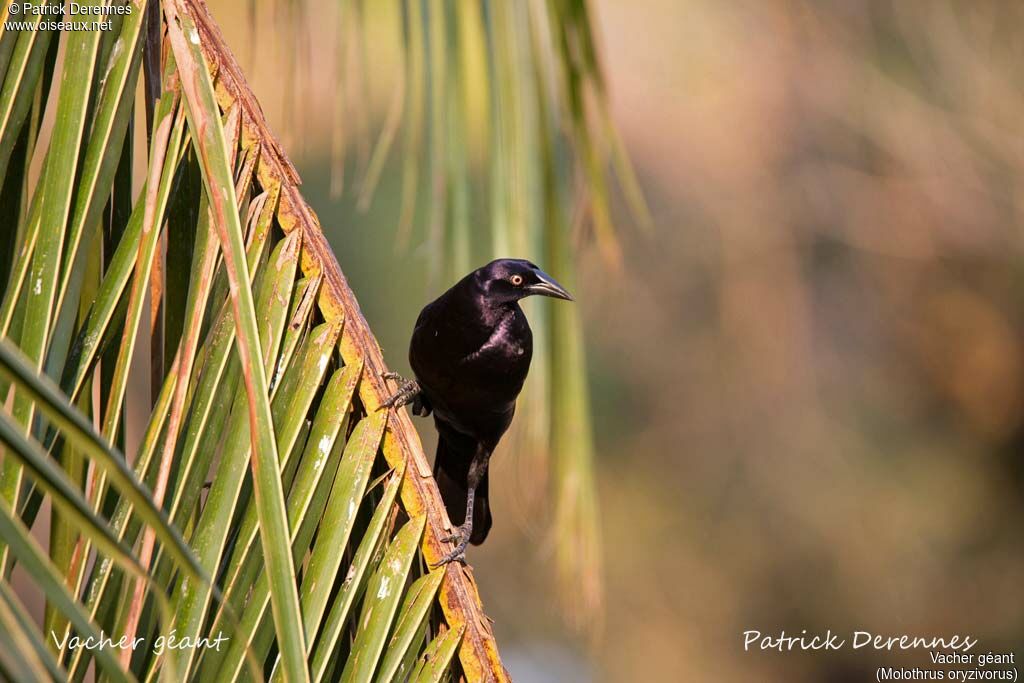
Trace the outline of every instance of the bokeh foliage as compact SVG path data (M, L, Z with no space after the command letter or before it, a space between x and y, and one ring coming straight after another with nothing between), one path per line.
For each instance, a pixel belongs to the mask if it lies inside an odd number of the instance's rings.
M588 2L581 0L510 2L459 2L455 0L405 0L395 3L400 64L387 112L370 147L366 83L379 75L366 55L366 13L383 14L381 7L345 0L337 2L336 76L332 130L332 192L338 194L351 184L362 209L368 209L390 155L397 154L401 177L397 238L401 248L412 248L426 260L429 290L439 291L491 258L522 257L539 263L573 291L577 286L577 254L594 243L613 274L621 268L620 232L612 222L612 193L617 185L635 223L645 228L650 219L630 163L613 125ZM579 628L598 624L602 599L600 522L593 463L594 455L585 347L579 308L529 301L535 343L534 362L511 438L499 457L515 458L515 470L526 475L531 507L545 511L550 529L545 546L554 551L566 614ZM318 15L327 9L323 2L284 3L302 34L308 22L301 14ZM344 182L348 156L356 157L356 181Z

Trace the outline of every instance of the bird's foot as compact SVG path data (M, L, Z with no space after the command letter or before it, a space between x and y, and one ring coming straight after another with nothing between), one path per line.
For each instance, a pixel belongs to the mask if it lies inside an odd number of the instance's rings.
M395 372L386 372L381 374L381 377L386 380L395 380L399 385L397 391L385 401L381 405L379 409L399 408L415 400L420 393L420 388L418 384L415 380L408 380L404 378L399 374Z
M472 534L472 523L468 523L456 528L453 534L445 538L441 539L443 542L456 544L454 549L432 567L435 568L442 566L454 561L458 561L465 564L465 552Z

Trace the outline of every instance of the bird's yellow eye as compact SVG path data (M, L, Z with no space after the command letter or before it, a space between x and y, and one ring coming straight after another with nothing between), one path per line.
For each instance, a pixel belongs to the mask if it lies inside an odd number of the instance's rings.
M515 286L520 286L523 282L523 276L516 274L518 275L512 275L510 279L511 284Z

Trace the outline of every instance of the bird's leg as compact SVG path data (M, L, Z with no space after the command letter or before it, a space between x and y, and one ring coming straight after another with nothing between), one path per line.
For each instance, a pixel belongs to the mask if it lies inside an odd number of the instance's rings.
M464 523L455 529L454 533L442 539L444 542L461 544L464 549L465 545L462 541L469 538L472 533L472 520L475 501L475 487L470 487L467 493L466 512Z
M465 551L472 535L475 497L476 489L486 472L488 466L490 453L482 447L478 447L477 451L470 465L468 476L468 484L465 521L452 535L442 540L446 542L455 543L456 547L433 567L438 567L454 561L465 562Z
M399 408L418 399L421 390L418 384L415 380L408 380L402 377L399 373L393 372L381 373L381 377L386 380L395 380L399 385L397 391L385 401L381 405L379 409ZM421 410L418 406L414 406L413 414L418 414Z

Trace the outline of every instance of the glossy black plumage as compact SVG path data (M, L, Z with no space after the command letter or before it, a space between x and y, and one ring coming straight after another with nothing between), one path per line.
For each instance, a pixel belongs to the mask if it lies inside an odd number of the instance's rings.
M432 412L439 436L434 472L450 518L461 529L453 538L457 549L445 560L460 559L466 543L481 544L491 527L487 469L490 456L511 423L517 399L528 373L533 351L532 331L518 301L527 296L537 294L572 300L570 294L528 260L500 259L472 272L423 309L417 320L410 344L409 358L418 386L409 385L392 400L393 404L407 403L415 396L414 413L426 415ZM471 520L466 520L469 504L473 511Z

